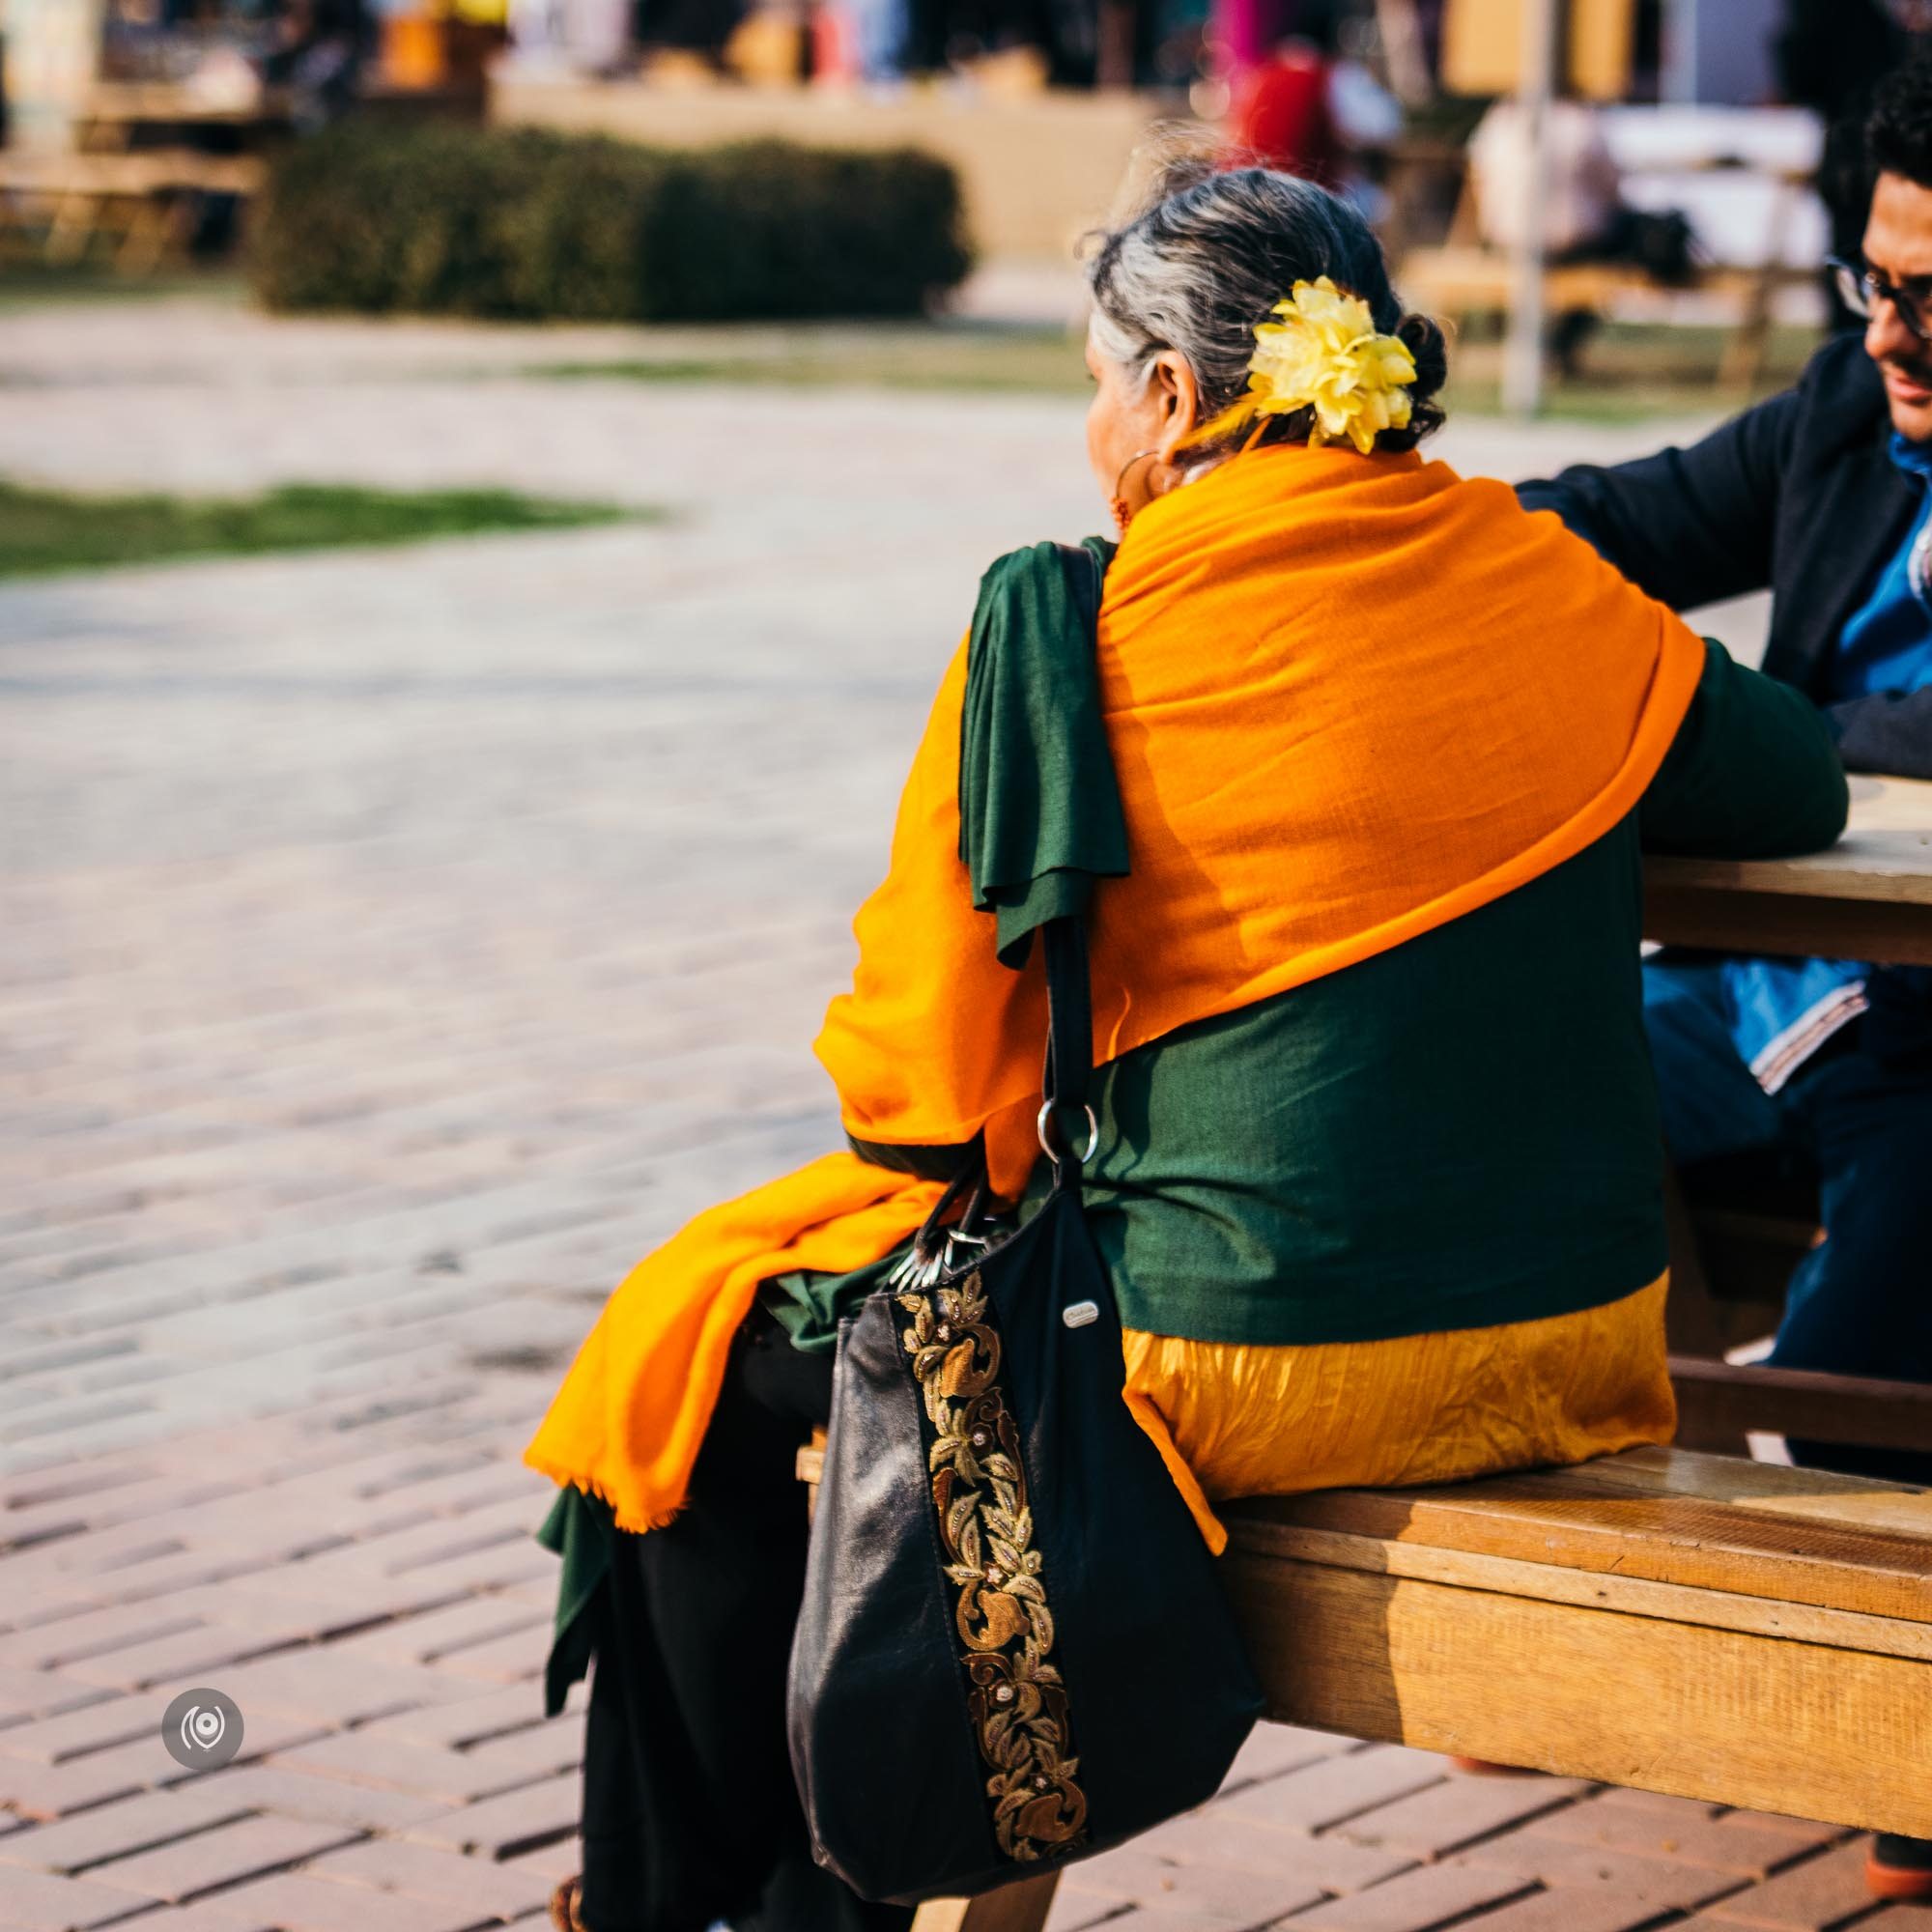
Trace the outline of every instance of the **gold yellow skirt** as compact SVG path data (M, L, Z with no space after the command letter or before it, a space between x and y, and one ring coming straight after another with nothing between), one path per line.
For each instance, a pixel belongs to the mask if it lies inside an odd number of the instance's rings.
M1523 1467L1576 1463L1631 1447L1669 1441L1676 1420L1662 1324L1667 1276L1630 1295L1599 1308L1535 1321L1365 1343L1286 1346L1213 1344L1128 1329L1124 1335L1128 1404L1158 1447L1215 1550L1227 1540L1210 1505L1236 1497L1343 1487L1398 1487L1462 1480Z

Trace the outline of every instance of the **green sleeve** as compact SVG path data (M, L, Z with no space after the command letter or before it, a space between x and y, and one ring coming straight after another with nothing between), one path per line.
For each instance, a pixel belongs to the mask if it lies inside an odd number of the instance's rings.
M552 1645L545 1671L545 1713L553 1718L563 1712L570 1686L587 1676L595 1644L592 1605L612 1562L618 1534L610 1505L574 1488L563 1487L535 1539L562 1560Z
M1646 850L1739 860L1776 858L1815 851L1833 843L1846 826L1849 787L1831 729L1804 693L1735 663L1719 643L1706 639L1707 660L1696 693L1668 753L1641 801L1638 825Z
M1103 579L1115 546L1092 537L1078 548L1044 542L1002 557L983 578L970 636L962 722L959 786L960 856L970 874L975 909L995 914L998 957L1016 971L1026 964L1033 931L1044 923L1085 912L1094 879L1122 876L1129 870L1124 820L1102 711L1095 661L1095 637Z

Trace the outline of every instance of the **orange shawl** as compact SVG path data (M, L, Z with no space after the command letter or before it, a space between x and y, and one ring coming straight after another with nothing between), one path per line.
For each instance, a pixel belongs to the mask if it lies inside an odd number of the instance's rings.
M1703 669L1699 639L1547 515L1525 515L1505 484L1465 479L1423 459L1276 445L1237 458L1141 513L1107 575L1097 643L1100 695L1131 845L1131 874L1098 889L1091 918L1096 1063L1360 961L1489 903L1577 854L1631 812L1671 743ZM957 849L964 646L945 676L899 809L888 879L860 911L854 990L834 1001L817 1045L852 1134L876 1144L954 1145L984 1129L994 1186L1013 1196L1031 1168L1045 1011L1040 977L998 965L991 918L975 912ZM679 1507L736 1331L761 1280L799 1268L841 1273L878 1259L920 1225L938 1189L837 1153L704 1215L639 1265L613 1294L527 1453L532 1467L607 1498L623 1529L659 1525Z

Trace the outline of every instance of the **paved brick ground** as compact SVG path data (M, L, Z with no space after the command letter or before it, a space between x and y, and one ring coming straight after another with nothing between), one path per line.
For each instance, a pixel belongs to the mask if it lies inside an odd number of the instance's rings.
M881 865L887 813L924 703L984 560L1008 544L1092 525L1074 409L1059 403L693 392L475 378L577 338L268 326L174 307L0 318L0 471L106 484L242 485L276 477L501 481L666 504L673 524L356 555L208 564L0 589L0 1925L34 1932L455 1932L535 1920L550 1883L569 1870L580 1719L543 1722L537 1694L553 1568L527 1538L547 1496L516 1458L562 1362L613 1277L691 1208L829 1145L834 1120L804 1043L849 961L846 919ZM1856 1846L1827 1829L1542 1779L1466 1779L1429 1756L1274 1729L1257 1737L1217 1804L1070 1876L1053 1923L1411 1932L1463 1920L1495 1932L1619 1932L1684 1918L1705 1932L1812 1932L1867 1914ZM156 1723L174 1690L221 1687L247 1716L239 1762L190 1777L161 1750ZM1639 447L1646 434L1552 440L1477 429L1449 445L1464 465L1513 471L1580 446Z

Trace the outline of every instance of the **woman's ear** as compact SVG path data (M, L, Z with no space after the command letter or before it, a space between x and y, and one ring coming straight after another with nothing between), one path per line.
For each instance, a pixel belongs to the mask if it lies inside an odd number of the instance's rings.
M1164 462L1171 462L1182 440L1195 429L1199 420L1199 391L1194 372L1183 356L1174 350L1163 350L1154 359L1151 372L1153 393L1158 414L1156 446Z

